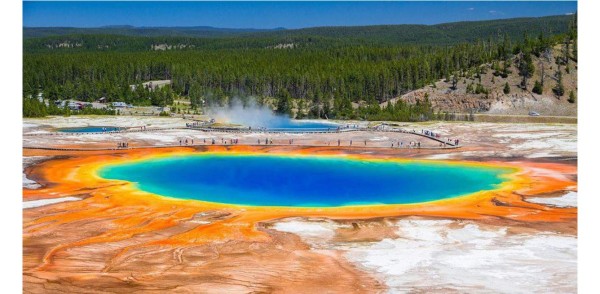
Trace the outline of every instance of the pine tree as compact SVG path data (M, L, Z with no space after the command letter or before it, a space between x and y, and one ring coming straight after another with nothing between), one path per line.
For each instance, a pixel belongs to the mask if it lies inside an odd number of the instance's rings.
M283 88L278 91L277 96L277 106L276 113L281 114L290 115L292 107L292 103L291 96L287 89Z
M575 103L576 101L576 97L573 91L571 90L569 95L568 102L571 103Z
M543 92L543 87L541 83L537 80L536 80L533 87L532 92L536 93L541 95Z
M564 94L564 88L562 78L562 74L559 67L557 75L558 75L558 79L557 84L553 89L553 91L558 97L562 97Z
M509 82L506 82L503 90L504 94L509 94L510 92L510 87L508 83Z

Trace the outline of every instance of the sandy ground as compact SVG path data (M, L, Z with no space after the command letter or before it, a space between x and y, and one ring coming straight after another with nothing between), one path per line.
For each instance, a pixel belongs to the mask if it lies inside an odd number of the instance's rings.
M519 221L492 217L480 220L415 216L341 220L305 217L281 218L257 224L258 229L267 240L235 238L168 247L156 241L187 234L223 220L232 221L231 226L243 225L237 211L214 210L191 215L176 223L167 222L171 217L185 211L174 205L171 211L157 213L147 206L113 207L85 198L86 190L81 189L82 198L74 199L60 193L44 196L24 196L24 291L33 293L54 292L83 292L118 293L135 291L152 292L204 292L227 293L267 292L310 293L423 293L573 293L577 291L577 222L572 219L552 223ZM400 127L409 130L433 129L444 137L461 139L462 148L421 150L390 148L391 143L421 141L424 147L437 147L439 143L409 134L364 132L333 134L285 134L267 135L277 144L285 144L294 139L294 145L336 145L339 138L348 152L429 159L521 162L525 164L554 163L577 167L577 125L470 123L401 123ZM255 144L258 139L264 142L265 134L238 134L208 133L191 130L169 130L132 133L76 135L30 135L52 133L55 128L94 125L119 126L180 127L188 121L181 119L136 118L128 117L94 118L26 119L23 126L23 146L79 147L83 146L112 147L116 142L127 141L132 146L178 146L180 139L194 139L194 144L238 138L241 144ZM36 173L36 166L56 155L52 152L28 151L24 160L23 191L50 191L52 186ZM565 190L525 197L524 201L559 210L577 208L577 185ZM124 237L108 242L86 241L115 235L115 229L126 226ZM94 211L97 217L79 217L78 210ZM102 213L113 212L119 217L104 217ZM556 175L576 181L576 175ZM166 222L159 230L151 224ZM50 255L52 262L43 262Z
M507 227L484 225L469 221L443 220L432 220L409 217L404 219L389 221L385 223L396 236L391 237L387 236L377 241L353 242L340 242L338 232L346 230L353 230L351 226L335 223L325 220L287 220L275 223L273 227L277 230L297 234L313 248L322 251L343 251L346 258L367 271L372 272L388 286L390 292L403 293L411 292L506 293L565 293L574 292L577 268L576 237L547 232L516 234L509 234Z

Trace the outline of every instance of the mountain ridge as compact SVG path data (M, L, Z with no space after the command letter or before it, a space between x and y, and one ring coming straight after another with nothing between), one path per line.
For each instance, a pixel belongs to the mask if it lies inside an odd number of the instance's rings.
M559 33L564 30L565 24L573 19L574 15L554 15L555 16L513 18L477 21L462 21L430 25L420 24L377 25L359 26L320 26L295 29L276 28L268 29L242 28L221 28L209 26L160 26L138 27L126 25L109 26L92 28L62 27L23 27L23 35L25 39L71 35L92 35L96 34L147 37L157 37L161 36L207 38L232 37L296 37L306 35L339 38L351 37L381 42L416 42L421 38L430 39L439 38L438 43L443 44L450 42L452 38L460 38L466 41L471 41L475 38L494 33L508 33L511 38L520 37L524 31L543 31L549 34ZM472 34L472 38L467 37Z

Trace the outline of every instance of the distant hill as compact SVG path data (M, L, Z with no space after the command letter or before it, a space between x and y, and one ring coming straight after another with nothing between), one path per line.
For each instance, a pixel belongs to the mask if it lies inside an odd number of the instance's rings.
M205 26L183 27L137 27L126 25L114 25L95 28L56 27L25 27L23 30L23 37L27 39L30 38L35 38L55 36L76 35L92 35L96 34L151 37L162 36L195 37L202 38L210 38L237 35L243 34L281 30L281 28L271 29L242 29L220 28Z
M569 22L573 20L573 16L561 15L533 18L518 18L483 21L458 22L433 25L390 25L321 27L287 30L282 28L268 29L239 29L217 28L205 26L191 27L148 27L114 26L95 28L72 28L62 27L38 28L28 27L24 28L24 38L30 38L51 37L73 35L113 35L147 37L180 37L203 38L220 38L243 37L247 39L268 39L283 43L308 37L320 37L328 39L342 39L352 41L385 44L414 44L437 45L449 45L504 35L508 35L512 40L521 39L524 34L537 35L542 32L547 35L558 34L566 32Z
M440 45L449 45L464 42L471 42L479 39L507 35L513 40L522 39L524 33L535 36L541 32L547 35L565 33L568 27L569 22L573 20L573 16L562 15L534 18L518 18L483 21L458 22L433 25L388 25L341 27L318 27L294 30L286 30L256 34L263 36L282 36L293 37L302 35L335 38L345 38L360 39L373 42L393 44L398 43Z

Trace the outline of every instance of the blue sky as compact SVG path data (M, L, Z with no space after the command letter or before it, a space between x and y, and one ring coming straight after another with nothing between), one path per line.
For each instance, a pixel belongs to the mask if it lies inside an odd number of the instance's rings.
M429 2L248 2L144 2L140 1L130 2L41 2L25 1L23 5L23 22L26 27L41 26L95 27L109 25L156 26L209 26L227 28L274 28L278 27L295 28L322 26L369 25L384 24L433 24L447 22L535 16L557 15L577 12L577 2L573 1L532 2L526 1L500 2L489 1L477 2L472 1L454 2L437 1Z

